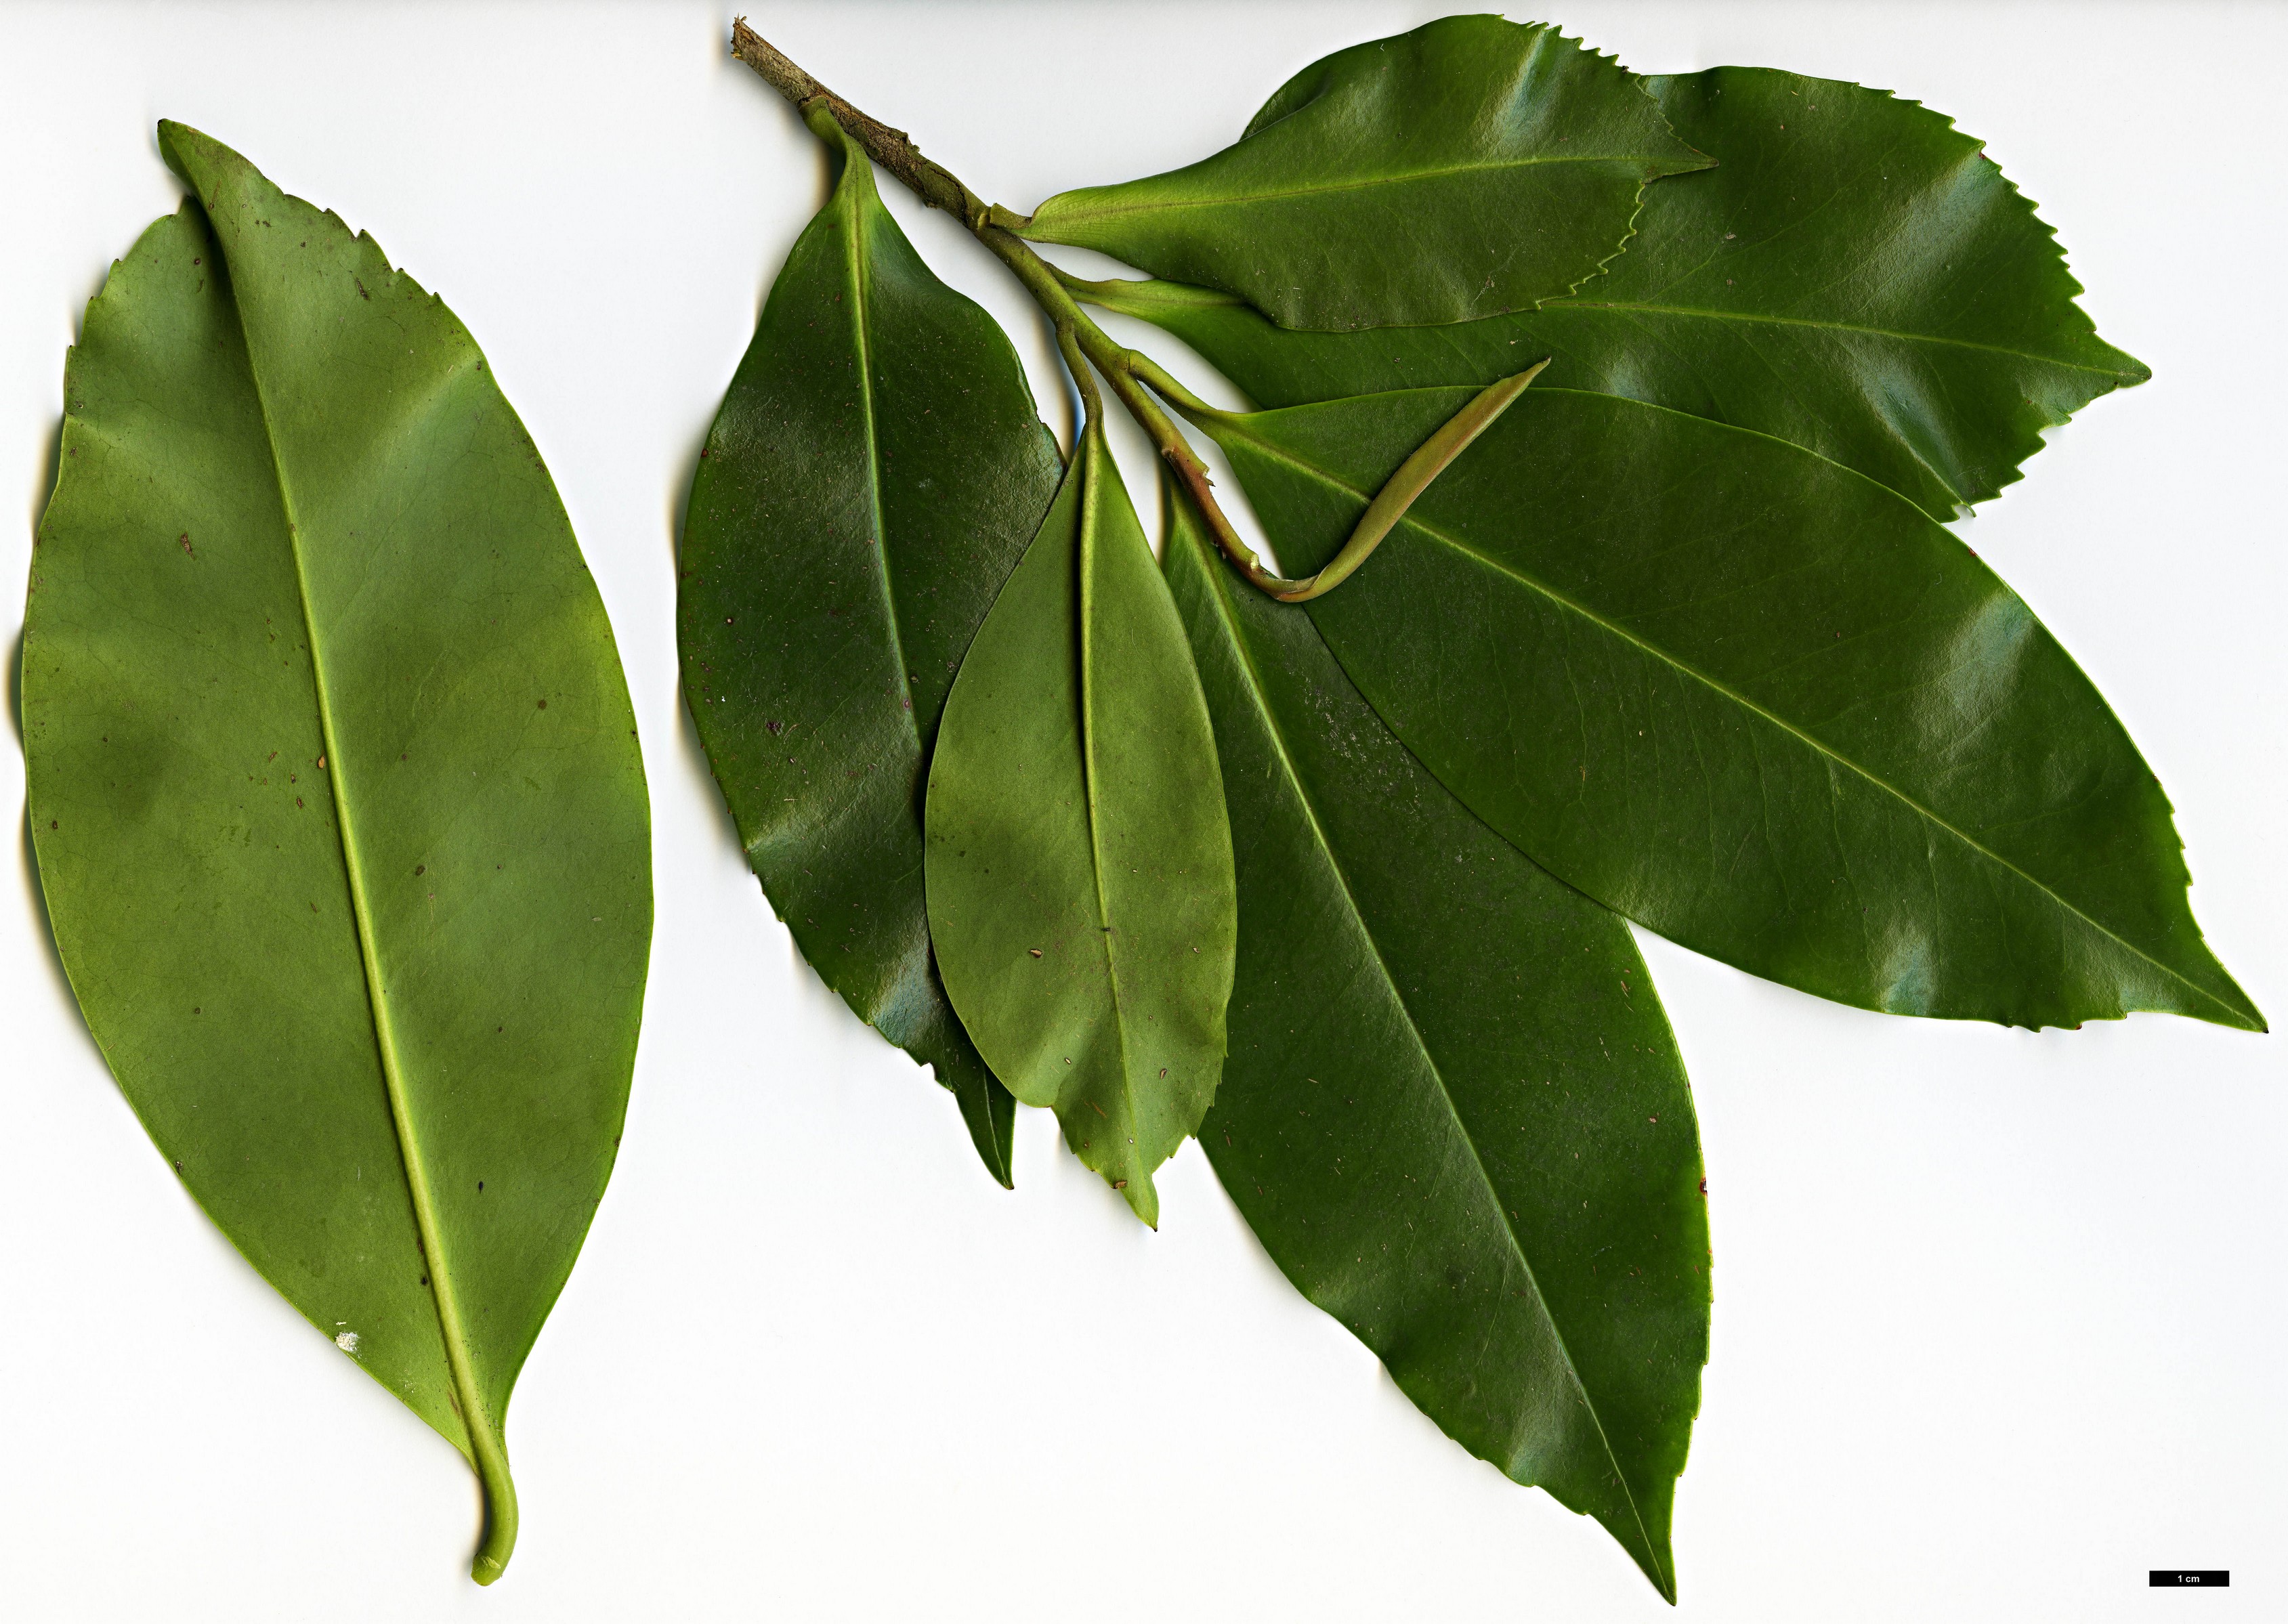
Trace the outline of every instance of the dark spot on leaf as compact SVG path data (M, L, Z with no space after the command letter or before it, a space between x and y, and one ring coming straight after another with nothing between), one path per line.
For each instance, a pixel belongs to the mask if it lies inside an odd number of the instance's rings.
M537 701L537 708L544 710L547 707L547 701L544 699Z
M425 865L417 865L414 872L417 876L420 875L425 873Z

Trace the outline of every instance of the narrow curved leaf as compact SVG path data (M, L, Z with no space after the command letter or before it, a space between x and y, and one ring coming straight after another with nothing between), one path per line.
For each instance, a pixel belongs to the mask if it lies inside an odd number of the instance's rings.
M150 227L91 304L68 368L61 477L38 534L25 638L23 699L31 823L57 943L90 1026L133 1108L192 1194L259 1271L358 1364L473 1460L489 1514L475 1577L497 1577L517 1530L502 1430L513 1382L572 1265L613 1164L627 1098L651 930L647 801L630 705L604 610L540 456L452 313L331 215L279 192L239 155L182 125L160 125L162 148L197 199Z
M1337 52L1304 69L1271 98L1235 146L1188 167L1120 185L1069 191L1043 203L1022 234L1099 250L1162 276L1238 295L1283 327L1326 330L1461 321L1527 307L1579 288L1622 248L1646 180L1704 167L1708 161L1672 133L1633 74L1545 25L1519 26L1492 16L1458 16Z
M2096 337L2053 234L1978 145L1940 114L1876 90L1755 67L1647 80L1680 137L1717 157L1720 167L1649 186L1626 252L1579 295L1518 314L1458 325L1343 335L1283 332L1228 294L1166 284L1101 283L1103 304L1157 323L1187 341L1265 408L1427 385L1489 382L1549 355L1546 385L1618 394L1791 440L1887 485L1943 521L2013 482L2041 437L2096 396L2147 379L2148 368Z
M2258 1029L2262 1018L2202 942L2166 796L2101 697L2025 605L1953 536L1893 493L1792 445L1631 400L1535 387L1444 472L1349 583L1308 607L1344 667L1392 729L1477 814L1565 881L1674 940L1772 978L1863 1008L2041 1026L2154 1009ZM1307 567L1337 546L1384 478L1471 392L1452 388L1373 396L1229 419L1216 430L1286 563Z
M946 1000L931 953L923 879L922 814L927 760L960 659L1055 492L1061 463L1007 338L982 309L933 276L880 202L865 154L827 122L844 168L832 196L790 251L710 435L695 482L681 549L679 637L687 703L754 871L808 961L857 1013L933 1071L956 1098L988 1170L1008 1185L1013 1101L978 1055Z
M1221 1180L1283 1271L1376 1351L1406 1394L1469 1451L1604 1524L1668 1599L1675 1598L1669 1512L1698 1403L1711 1304L1707 1230L1695 1115L1680 1059L1635 944L1619 917L1550 877L1465 810L1389 733L1344 675L1307 617L1240 584L1184 515L1167 545L1165 570L1188 630L1215 726L1234 833L1241 926L1224 1079L1199 1135Z
M926 850L929 918L949 993L980 1050L1020 1101L1053 1108L1078 1159L1108 1180L1148 1225L1158 1221L1152 1173L1195 1129L1213 1096L1223 1058L1235 931L1231 847L1211 725L1180 621L1100 432L1092 421L1042 527L978 632L949 701L929 781Z

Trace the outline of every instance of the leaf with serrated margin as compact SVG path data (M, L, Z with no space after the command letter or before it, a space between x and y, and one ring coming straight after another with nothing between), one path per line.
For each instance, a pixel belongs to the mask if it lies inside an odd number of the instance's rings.
M1869 1009L2045 1026L2157 1010L2260 1030L2263 1018L2207 949L2187 902L2187 872L2165 795L2098 692L2025 605L1960 542L1893 492L1791 444L1620 398L1534 387L1426 490L1359 574L1309 609L1345 669L1394 733L1477 814L1563 880L1681 944L1807 991ZM1226 417L1212 427L1289 567L1323 564L1394 467L1474 392L1440 388Z
M1492 16L1455 16L1335 53L1302 70L1271 99L1233 147L1186 168L1127 183L1066 192L1041 205L1021 234L1100 250L1159 276L1205 285L1241 297L1283 327L1325 330L1461 321L1527 307L1580 288L1623 247L1645 182L1709 162L1672 133L1633 74L1545 25L1519 26Z
M1719 167L1648 186L1626 253L1579 294L1522 313L1456 325L1354 334L1284 332L1228 294L1167 283L1097 283L1105 306L1153 321L1191 345L1260 406L1273 408L1377 392L1493 380L1548 355L1545 385L1623 395L1794 441L1892 487L1942 521L2012 483L2042 438L2096 396L2147 380L2148 368L2097 337L2052 232L1974 139L1922 105L1855 85L1755 67L1647 80L1680 137L1718 158Z
M1223 1082L1199 1136L1219 1176L1266 1248L1296 1286L1371 1347L1408 1396L1467 1450L1603 1524L1667 1599L1676 1597L1669 1516L1698 1402L1711 1304L1708 1238L1696 1119L1681 1062L1642 961L1620 917L1549 876L1467 812L1394 740L1348 681L1303 611L1274 604L1220 565L1189 514L1180 510L1164 561L1213 715L1234 836L1241 926Z
M928 759L959 661L1056 490L1061 462L1008 340L989 314L931 273L880 202L865 154L829 119L816 128L844 166L831 197L790 251L710 435L695 479L681 548L679 633L686 700L753 869L807 960L859 1016L933 1069L956 1099L987 1169L1009 1185L1013 1101L980 1058L946 999L929 945L920 821Z
M38 534L24 641L23 698L30 820L56 941L91 1029L136 1113L193 1196L258 1271L355 1362L473 1461L488 1511L473 1576L489 1583L508 1560L518 1523L503 1433L512 1388L576 1256L613 1165L628 1097L652 923L647 797L630 704L605 612L541 457L459 321L336 217L280 192L240 155L183 125L160 124L161 150L196 197L148 229L92 302L67 369L61 475Z

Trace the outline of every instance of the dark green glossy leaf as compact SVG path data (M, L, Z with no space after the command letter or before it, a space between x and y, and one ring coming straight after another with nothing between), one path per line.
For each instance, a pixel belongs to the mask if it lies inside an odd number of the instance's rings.
M1168 284L1101 284L1108 306L1152 321L1186 340L1263 407L1427 385L1490 382L1545 355L1553 358L1544 385L1620 394L1792 440L1893 487L1942 520L1998 492L2053 427L2096 396L2149 376L2146 368L2097 337L2052 233L1975 142L1939 114L1876 90L1763 69L1730 67L1648 82L1679 135L1720 159L1720 167L1649 186L1626 252L1580 294L1528 313L1459 325L1344 335L1283 332L1228 294Z
M1180 623L1099 428L1092 422L1045 522L973 641L948 703L930 777L926 844L929 920L949 993L979 1049L1020 1101L1055 1109L1075 1153L1115 1185L1146 1224L1157 1224L1152 1172L1194 1131L1212 1098L1222 1062L1235 930L1231 847L1212 730Z
M1619 917L1551 878L1470 814L1394 739L1344 676L1306 614L1259 595L1219 563L1187 515L1176 523L1164 561L1213 716L1234 833L1241 927L1224 1080L1199 1136L1227 1188L1283 1271L1375 1351L1402 1390L1465 1448L1604 1524L1670 1600L1676 1596L1668 1528L1674 1481L1684 1462L1709 1336L1709 1249L1695 1115L1680 1058L1640 955Z
M1022 234L1100 250L1157 275L1234 293L1284 327L1339 331L1396 324L1458 322L1529 306L1577 289L1622 248L1646 180L1703 167L1708 161L1672 133L1633 74L1544 25L1519 26L1491 16L1460 16L1337 52L1304 69L1271 98L1235 146L1187 168L1119 185L1066 192L1041 205Z
M933 276L879 202L869 162L828 123L845 166L833 195L790 252L711 432L695 483L680 554L679 641L687 703L755 873L809 962L858 1014L920 1060L954 1093L988 1169L1009 1184L1013 1101L979 1057L945 997L931 954L924 888L921 818L926 763L960 659L1055 492L1061 463L1008 340L985 312Z
M1893 492L1787 443L1634 401L1534 387L1440 477L1356 575L1309 610L1348 673L1399 737L1474 812L1562 879L1672 939L1770 978L1860 1007L2040 1026L2155 1009L2253 1028L2262 1018L2205 947L2186 900L2187 874L2164 792L2095 689L2023 604L1958 541ZM1226 420L1217 432L1289 567L1310 568L1333 551L1390 471L1473 392L1451 388L1372 396Z
M631 709L604 610L540 456L459 321L334 216L279 192L239 155L181 125L160 125L162 148L197 197L147 231L91 305L67 372L61 478L39 531L25 637L23 693L31 823L57 943L91 1027L131 1104L195 1199L259 1271L356 1362L473 1460L485 1485L489 1523L474 1572L489 1581L506 1561L517 1525L502 1431L512 1383L572 1265L613 1164L627 1097L651 931L647 802Z

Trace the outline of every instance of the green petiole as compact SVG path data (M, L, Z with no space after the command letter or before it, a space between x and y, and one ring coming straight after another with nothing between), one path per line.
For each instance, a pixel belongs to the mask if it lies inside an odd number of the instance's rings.
M906 134L882 123L836 95L751 30L742 17L734 22L733 53L790 100L822 139L830 120L926 204L956 215L1016 275L1052 321L1061 353L1082 395L1087 423L1100 419L1102 400L1089 372L1100 373L1189 494L1220 552L1250 585L1284 603L1306 602L1332 590L1359 567L1424 489L1515 400L1548 361L1489 386L1409 456L1371 503L1336 558L1314 576L1291 580L1271 572L1237 532L1215 499L1208 470L1155 394L1194 423L1234 416L1210 406L1148 357L1117 344L1082 310L1075 296L1092 297L1129 284L1085 282L1052 266L1008 227L1026 218L984 202L950 172L925 157Z

